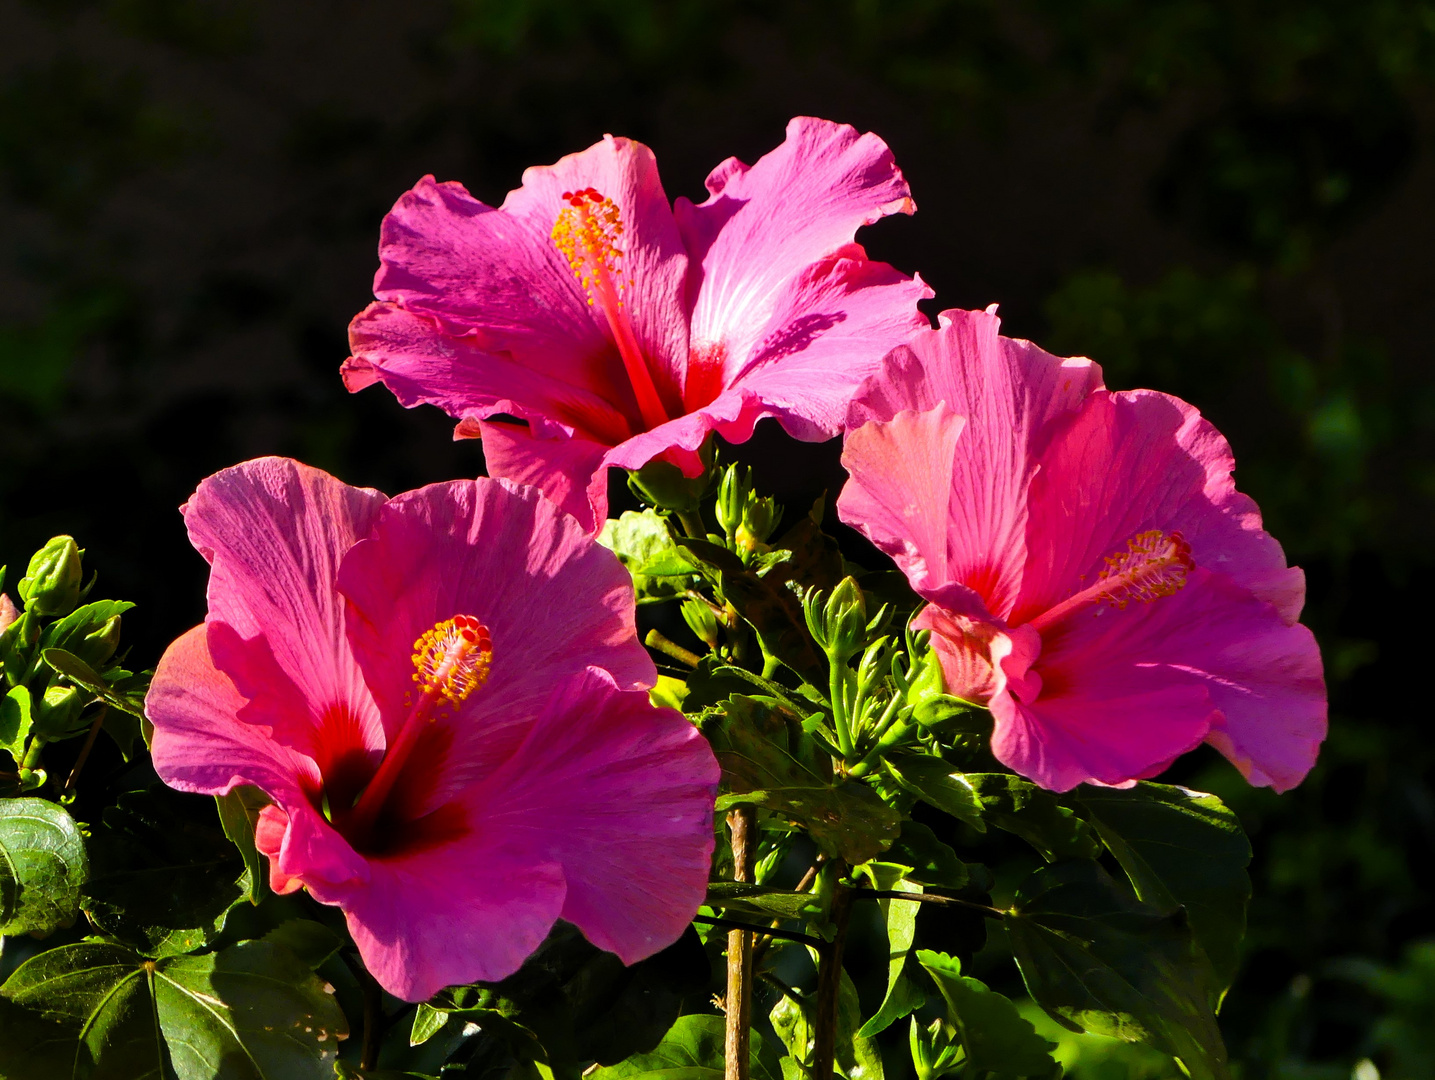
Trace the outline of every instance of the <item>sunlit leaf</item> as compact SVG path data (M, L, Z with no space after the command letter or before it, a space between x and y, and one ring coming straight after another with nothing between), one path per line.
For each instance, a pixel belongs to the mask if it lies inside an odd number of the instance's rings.
M62 807L42 799L26 797L0 800L0 934L46 933L73 922L79 908L80 892L90 872L84 841L75 822Z
M1021 1017L1013 1003L978 980L962 975L960 962L957 958L928 950L919 950L916 958L936 984L947 1006L947 1015L965 1051L969 1070L977 1075L989 1071L1010 1075L1037 1078L1060 1076L1060 1067L1049 1054L1056 1046L1037 1034L1031 1023Z

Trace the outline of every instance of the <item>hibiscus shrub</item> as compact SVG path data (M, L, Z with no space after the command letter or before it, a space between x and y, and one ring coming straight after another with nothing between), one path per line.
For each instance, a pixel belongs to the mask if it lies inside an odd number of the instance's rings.
M920 280L865 259L854 230L913 204L887 149L876 136L805 118L757 165L719 165L706 203L669 205L646 147L616 139L538 170L497 211L430 179L404 197L384 225L377 301L354 321L349 388L382 381L406 404L439 403L485 444L489 477L444 481L390 498L283 457L247 461L202 480L182 511L192 544L209 565L208 615L139 674L119 647L124 602L90 601L75 540L56 537L0 602L0 746L13 760L0 801L0 1077L304 1078L369 1076L827 1079L1060 1077L1055 1029L1144 1044L1199 1080L1230 1076L1216 1014L1239 969L1252 852L1237 819L1215 796L1153 781L1181 755L1209 743L1251 783L1286 791L1307 775L1326 731L1322 659L1300 616L1305 584L1233 481L1230 447L1190 404L1154 391L1108 391L1099 366L1001 336L995 312L948 311L927 327ZM729 458L764 417L804 440L842 435L848 480L832 504L849 531L845 556L826 506L781 507ZM607 518L609 468L624 470L638 508Z

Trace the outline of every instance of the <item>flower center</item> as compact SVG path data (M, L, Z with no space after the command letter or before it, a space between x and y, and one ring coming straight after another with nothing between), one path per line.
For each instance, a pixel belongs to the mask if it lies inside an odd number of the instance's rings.
M1185 586L1188 572L1194 568L1190 546L1179 533L1151 530L1138 534L1127 542L1127 550L1107 557L1096 583L1032 619L1029 624L1040 632L1072 612L1088 604L1105 603L1122 610L1132 601L1149 602L1173 594Z
M621 264L624 253L618 242L624 231L619 209L613 200L590 187L562 194L563 206L552 228L551 238L588 294L588 302L601 310L610 328L622 359L644 423L651 429L665 423L669 418L658 394L622 300L622 295L632 282L621 276Z
M336 810L335 824L347 835L363 836L369 832L427 725L450 715L445 709L457 706L487 681L492 654L491 636L486 626L473 615L460 614L436 624L416 640L412 657L419 696L415 702L410 695L411 708L399 732L387 750L378 768L350 810Z

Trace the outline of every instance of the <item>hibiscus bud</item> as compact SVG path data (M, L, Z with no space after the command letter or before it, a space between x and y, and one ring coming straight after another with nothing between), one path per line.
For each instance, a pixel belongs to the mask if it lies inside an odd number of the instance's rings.
M715 515L720 526L729 538L733 538L741 524L744 506L750 491L750 471L734 466L724 471L720 480L715 510Z
M19 610L7 594L0 592L0 633L6 630L19 616Z
M696 511L701 500L707 492L712 480L714 454L712 441L710 437L698 451L704 470L696 477L686 477L678 467L667 461L657 460L650 461L640 469L629 472L629 487L638 497L659 508L686 513Z
M808 627L813 637L834 663L843 663L861 649L866 636L867 622L865 598L854 578L847 576L826 596L819 590L810 590L804 601L804 611Z
M77 719L90 697L88 692L75 687L52 685L46 689L40 701L35 705L33 730L50 741L66 737L71 733Z
M724 473L720 482L715 512L720 526L737 549L746 555L764 548L781 515L775 499L760 497L751 487L751 470L734 467Z
M684 619L695 635L711 648L716 648L719 638L719 624L711 606L705 601L689 598L682 606L681 611Z
M751 493L743 510L742 521L737 531L737 541L740 546L750 550L766 544L781 518L781 509L774 498L759 497Z
M87 634L74 648L75 654L93 667L97 669L107 662L117 650L120 638L121 620L120 615L115 615Z
M52 539L31 558L25 577L18 582L18 591L27 609L39 615L62 616L73 610L79 600L82 582L81 557L83 553L70 536L59 536Z

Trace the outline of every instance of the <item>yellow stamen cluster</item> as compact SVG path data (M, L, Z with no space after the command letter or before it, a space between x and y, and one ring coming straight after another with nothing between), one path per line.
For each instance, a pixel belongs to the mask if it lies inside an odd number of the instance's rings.
M413 677L423 695L444 698L455 707L485 683L489 675L492 647L489 631L476 617L461 614L438 623L419 637L414 646L413 661L416 670Z
M618 206L614 201L590 187L562 194L564 205L551 231L551 239L589 295L589 305L595 303L595 294L610 287L616 300L626 284L618 275L623 251L617 244L624 231Z
M1190 546L1178 532L1165 533L1159 530L1151 530L1137 535L1128 541L1128 551L1107 557L1098 578L1111 584L1100 598L1118 608L1124 608L1132 601L1147 602L1173 594L1185 586L1188 572L1194 568Z

